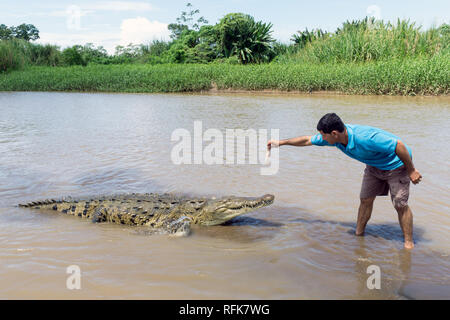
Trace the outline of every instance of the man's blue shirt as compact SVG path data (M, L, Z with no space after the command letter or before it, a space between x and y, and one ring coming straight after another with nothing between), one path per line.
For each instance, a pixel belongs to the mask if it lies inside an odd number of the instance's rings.
M395 152L398 140L401 140L396 136L383 130L374 127L359 125L346 124L348 136L348 142L347 147L340 143L337 143L332 145L322 139L321 133L311 137L311 141L313 145L322 146L334 146L336 147L349 156L364 163L382 170L392 170L402 166L403 163ZM406 147L412 159L412 153L410 148L405 144Z

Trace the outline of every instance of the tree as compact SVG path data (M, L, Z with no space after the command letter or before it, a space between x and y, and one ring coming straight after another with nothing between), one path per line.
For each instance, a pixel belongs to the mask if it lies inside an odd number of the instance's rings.
M108 54L106 50L105 50L103 46L100 46L94 47L93 43L87 43L81 48L80 52L82 56L83 56L87 63L92 63L90 62L96 63L108 58Z
M22 24L16 27L13 26L9 27L1 23L0 28L0 40L8 40L14 38L26 40L26 41L35 40L39 39L39 31L34 25L30 24Z
M201 24L207 24L208 22L203 16L199 18L194 23L194 16L200 13L199 9L194 10L191 3L187 3L186 7L190 11L182 11L181 16L176 19L177 23L173 23L168 25L168 29L173 33L169 36L173 39L178 39L181 35L183 31L188 30L192 30L199 31Z
M141 53L141 45L137 45L130 43L126 46L123 46L119 45L115 47L115 56L119 56L127 58L131 60L132 59L138 57Z
M27 41L40 39L39 38L39 31L34 25L30 24L22 24L16 27L11 27L12 33L15 38L23 39Z
M156 39L147 45L141 45L141 50L143 54L152 56L156 56L160 57L162 54L168 50L170 46L169 43L162 40L156 40Z
M0 40L8 40L12 38L12 30L5 25L3 24L1 24L0 27Z
M74 46L64 49L62 53L62 58L65 65L79 65L86 66L87 62L84 55L83 54L83 47L80 45L74 45Z
M256 22L252 16L241 13L230 13L221 19L217 27L218 33L218 47L220 52L227 58L236 55L240 63L245 64L254 62L258 63L268 61L273 57L272 53L274 40L271 36L272 23L264 23L260 21Z

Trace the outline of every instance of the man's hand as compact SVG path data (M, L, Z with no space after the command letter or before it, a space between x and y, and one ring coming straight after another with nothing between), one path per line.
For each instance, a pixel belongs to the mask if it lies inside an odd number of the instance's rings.
M398 140L397 145L395 151L397 155L403 163L406 168L410 178L413 184L418 184L421 180L422 176L421 175L415 168L412 162L412 160L408 151L405 145L402 141Z
M267 149L270 150L271 150L271 148L272 146L277 147L279 147L280 143L280 141L278 140L269 140L267 144Z
M409 174L410 180L411 180L413 184L417 184L421 181L422 177L420 173L415 169L413 169Z

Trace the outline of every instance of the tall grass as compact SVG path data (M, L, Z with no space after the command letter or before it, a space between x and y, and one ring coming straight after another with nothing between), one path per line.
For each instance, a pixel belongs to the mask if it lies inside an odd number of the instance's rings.
M450 37L449 26L445 24L439 27L433 27L424 31L418 26L408 20L398 20L394 23L365 18L358 21L346 22L334 33L324 33L320 36L309 38L302 33L296 38L303 40L301 48L291 55L280 58L279 61L289 62L330 63L353 62L366 62L401 58L420 57L429 57L449 50Z
M34 44L21 39L12 39L10 40L0 40L0 72L4 72L12 70L19 70L28 65L35 65L56 66L60 65L61 59L61 54L58 46L52 45L48 45Z
M27 43L28 49L28 54L30 63L36 65L53 66L57 66L61 64L61 53L58 46L48 44L44 45L38 44L33 44Z
M0 72L5 72L11 70L17 70L22 69L26 62L26 58L25 49L22 42L17 40L0 40Z

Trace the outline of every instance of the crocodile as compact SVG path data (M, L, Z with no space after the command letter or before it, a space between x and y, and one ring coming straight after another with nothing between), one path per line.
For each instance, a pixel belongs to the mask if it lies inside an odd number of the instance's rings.
M44 210L53 210L64 214L77 216L84 219L90 219L94 222L109 222L118 224L138 226L148 226L163 230L167 233L176 233L189 234L191 223L205 226L209 226L222 224L237 216L273 204L274 196L269 194L259 197L244 197L228 196L220 198L194 197L166 194L147 193L143 194L132 193L110 196L101 196L92 198L78 199L70 197L58 200L50 199L17 205L21 207Z

